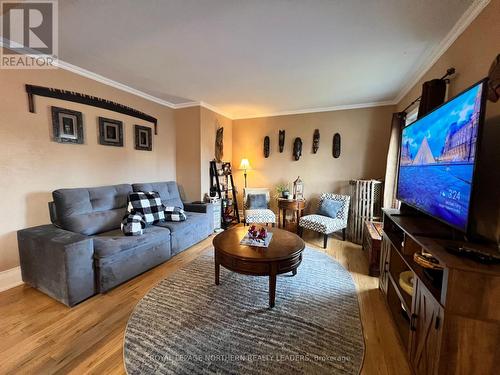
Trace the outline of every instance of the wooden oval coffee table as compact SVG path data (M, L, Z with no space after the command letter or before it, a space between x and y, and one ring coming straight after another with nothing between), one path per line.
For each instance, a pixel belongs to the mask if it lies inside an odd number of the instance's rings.
M281 229L273 228L268 230L274 234L268 248L264 248L242 245L240 245L240 241L248 231L248 227L238 227L224 231L214 238L213 243L215 251L215 284L219 286L219 281L220 265L232 271L244 274L258 276L269 276L269 306L272 308L275 304L276 280L276 275L291 272L296 275L298 267L302 260L302 253L305 247L305 243L300 237L293 233Z

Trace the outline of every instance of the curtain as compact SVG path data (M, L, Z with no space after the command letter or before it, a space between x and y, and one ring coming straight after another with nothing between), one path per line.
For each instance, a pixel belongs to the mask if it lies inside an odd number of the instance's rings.
M397 208L396 193L398 173L399 157L399 151L401 139L401 131L405 124L406 114L405 112L396 112L392 116L390 140L387 158L387 162L384 189L384 197L383 208Z
M418 115L418 119L422 117L443 103L444 103L446 94L447 81L443 79L434 79L429 81L424 82L422 89L422 93L419 106Z

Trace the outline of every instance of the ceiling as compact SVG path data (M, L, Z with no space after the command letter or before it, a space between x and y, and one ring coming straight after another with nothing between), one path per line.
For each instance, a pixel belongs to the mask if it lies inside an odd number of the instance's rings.
M440 44L471 4L472 0L257 0L252 1L236 0L67 0L59 2L59 57L64 61L176 105L195 102L207 103L233 118L344 106L361 106L394 101L408 83L414 79L424 65L432 58Z

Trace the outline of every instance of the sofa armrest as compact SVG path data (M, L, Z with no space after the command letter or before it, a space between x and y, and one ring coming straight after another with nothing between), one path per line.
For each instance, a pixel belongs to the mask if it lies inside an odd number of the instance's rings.
M213 205L209 203L184 203L184 210L189 212L206 213L213 213Z
M53 225L44 225L21 230L17 232L20 261L23 281L38 289L68 306L73 306L96 293L93 257L93 238L61 229Z
M210 203L184 203L184 210L189 212L204 213L208 215L208 219L207 236L213 233L215 227L214 218L214 205Z

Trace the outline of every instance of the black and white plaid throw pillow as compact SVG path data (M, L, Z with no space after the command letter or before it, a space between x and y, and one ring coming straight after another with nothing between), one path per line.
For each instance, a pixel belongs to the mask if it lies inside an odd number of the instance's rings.
M170 221L184 221L188 218L187 217L183 209L179 207L176 207L172 206L170 207L165 207L165 220Z
M164 214L165 207L161 201L160 195L156 192L135 192L129 194L128 212L133 214L138 213L142 215L144 219L147 224L154 224L165 220L165 212Z
M121 229L125 236L135 236L142 235L146 224L144 220L142 215L138 213L132 214L134 213L130 213L125 215L122 221L121 225Z

